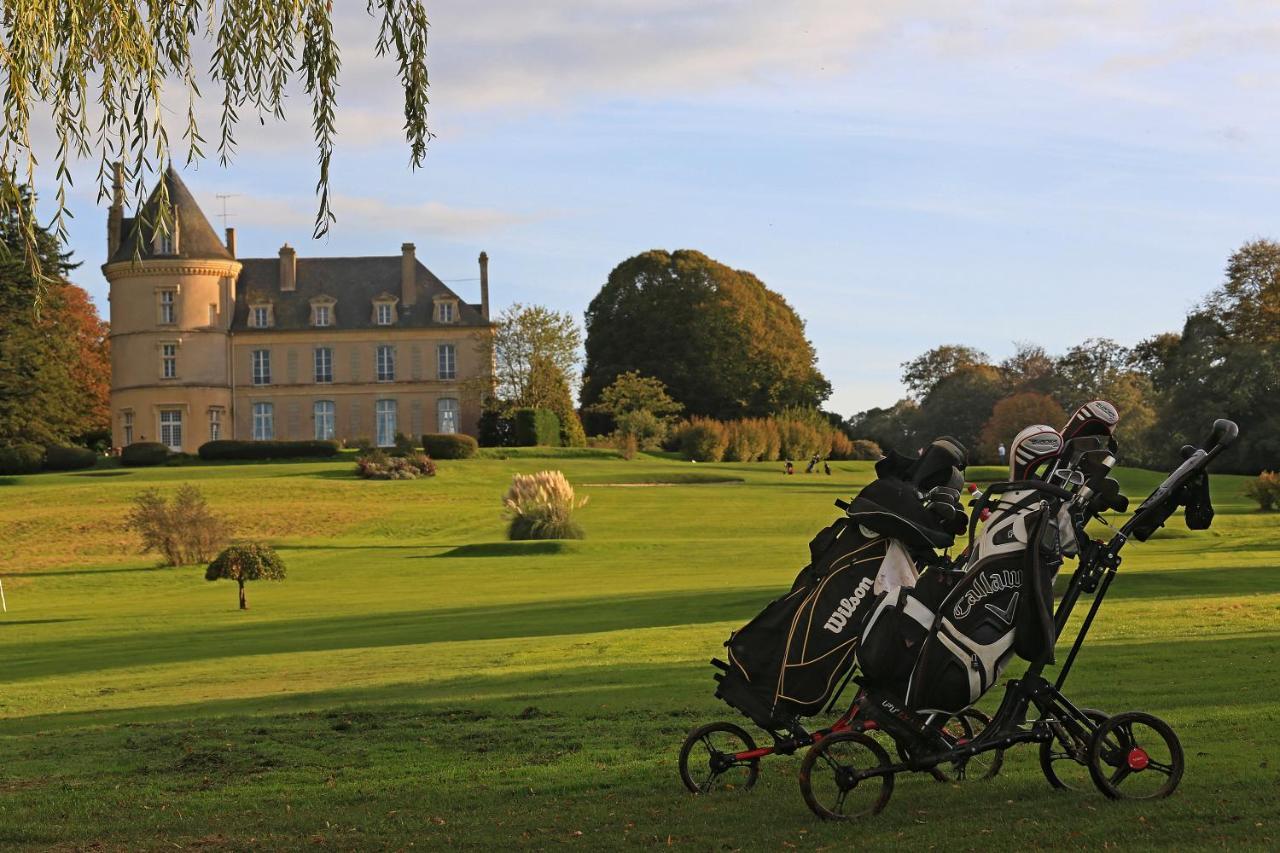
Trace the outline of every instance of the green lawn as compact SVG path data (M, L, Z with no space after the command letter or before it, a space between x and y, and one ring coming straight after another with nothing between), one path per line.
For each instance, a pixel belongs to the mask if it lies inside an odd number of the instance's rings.
M804 808L795 779L798 757L767 760L756 791L717 799L689 797L675 775L675 753L689 727L716 719L743 719L713 698L710 659L732 631L788 585L806 559L808 538L835 516L832 499L847 497L870 478L870 463L837 463L834 476L782 476L779 465L695 465L645 455L629 462L590 452L549 459L513 454L440 464L439 476L420 482L365 482L353 479L350 462L205 466L0 478L0 570L9 607L0 624L0 848L280 848L302 847L601 848L674 845L692 849L851 849L1195 848L1276 849L1280 835L1280 527L1240 496L1241 478L1214 478L1218 518L1213 531L1191 534L1177 521L1150 542L1133 545L1066 691L1084 706L1155 712L1176 726L1187 754L1187 775L1173 799L1152 803L1112 803L1095 792L1055 792L1042 780L1032 747L1012 752L997 780L949 785L903 776L885 813L858 825L823 825ZM241 534L276 542L290 568L287 582L249 586L250 611L238 612L234 584L204 582L202 568L159 569L120 525L131 495L149 485L169 489L195 481ZM591 499L579 516L589 538L581 542L505 543L500 499L511 473L558 467ZM1124 471L1125 492L1141 497L1160 478L1147 472Z

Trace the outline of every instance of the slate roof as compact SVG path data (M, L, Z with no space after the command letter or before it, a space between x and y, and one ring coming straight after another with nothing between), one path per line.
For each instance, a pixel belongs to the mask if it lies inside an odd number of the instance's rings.
M144 260L165 257L188 259L202 259L231 260L232 256L207 220L193 196L174 168L170 166L165 171L163 179L168 189L169 202L175 211L178 222L178 251L176 255L165 256L154 254L152 240L160 206L160 186L159 182L137 216L123 218L121 231L122 237L121 243L107 264L133 260L135 248L140 249L140 259ZM143 229L141 245L135 246L138 235L134 232Z
M279 284L279 258L239 258L243 266L237 285L237 296L232 328L236 333L245 333L311 329L311 299L326 295L335 299L333 326L325 330L340 332L345 329L394 328L440 326L488 326L477 305L465 303L420 262L416 262L418 292L415 305L406 308L401 300L397 305L397 321L390 328L373 323L373 299L385 292L401 299L401 256L298 258L296 262L296 290L282 293ZM269 330L248 327L249 303L254 296L266 296L273 306L274 324ZM433 298L444 295L458 300L455 322L446 324L435 322Z

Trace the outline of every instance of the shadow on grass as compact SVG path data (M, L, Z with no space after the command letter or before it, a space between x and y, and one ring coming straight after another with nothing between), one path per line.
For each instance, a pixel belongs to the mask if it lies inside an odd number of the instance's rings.
M535 703L542 712L567 713L583 719L633 717L676 719L682 728L706 717L728 717L745 724L734 711L714 698L713 670L701 660L661 664L644 663L601 666L550 666L540 671L491 675L482 670L463 676L386 684L106 710L40 714L0 720L0 736L114 725L134 726L173 720L184 724L227 717L256 717L326 711L332 716L358 709L441 721L517 718L519 709ZM1140 707L1158 713L1188 713L1200 718L1208 708L1198 685L1214 684L1213 713L1226 708L1270 708L1273 700L1269 686L1280 673L1280 635L1273 634L1092 644L1084 649L1065 690L1067 696L1113 712ZM1003 691L997 686L981 702L992 710ZM1018 662L1007 675L1015 678L1026 665ZM1115 672L1131 672L1143 677L1116 679ZM430 660L424 656L423 673L430 673Z
M35 625L63 623L80 621L84 621L89 617L48 618L50 619L27 619L11 620L0 614L0 627L8 625L20 626L25 625Z
M105 640L97 636L25 644L4 660L4 679L10 681L135 666L176 663L251 655L324 651L444 642L598 633L633 628L667 627L718 621L745 621L783 590L772 588L721 590L559 600L547 602L288 620L206 628L199 632L199 643L192 642L192 631L160 631Z
M4 476L0 478L0 486L10 486L19 484L21 481L16 477Z
M99 478L106 477L115 477L126 476L135 473L133 470L109 469L103 470L91 471L73 474L72 476L81 477L95 477Z
M509 557L558 554L576 550L573 545L562 540L545 540L541 541L520 541L481 543L457 546L438 554L424 555L420 558L427 559L450 558Z
M189 568L194 564L186 566L165 566L159 565L135 567L94 568L82 569L54 570L39 570L20 572L22 577L88 576L103 574L132 573L147 573L177 571Z

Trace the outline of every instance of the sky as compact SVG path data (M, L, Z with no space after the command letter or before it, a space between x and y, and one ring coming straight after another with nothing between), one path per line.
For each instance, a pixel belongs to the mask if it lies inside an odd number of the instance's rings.
M181 173L216 228L224 200L241 256L272 256L287 241L303 256L398 254L401 242L415 242L419 259L469 301L478 301L477 254L488 251L494 310L515 302L544 304L579 318L616 263L645 250L691 248L758 276L799 312L834 392L826 407L846 415L901 398L901 363L940 343L964 343L1000 359L1025 340L1058 352L1089 337L1111 337L1126 345L1180 326L1187 311L1218 284L1230 253L1248 239L1280 236L1280 17L1264 2L904 2L685 0L428 0L432 142L422 169L410 170L393 62L373 53L375 27L357 2L338 4L337 35L343 48L338 147L332 167L337 221L326 238L311 240L317 171L306 98L295 91L285 123L245 121L233 164L184 166ZM97 205L93 163L75 171L69 246L84 265L73 275L105 312L105 208ZM216 136L216 96L200 110L207 138ZM184 116L179 103L172 136L179 137Z

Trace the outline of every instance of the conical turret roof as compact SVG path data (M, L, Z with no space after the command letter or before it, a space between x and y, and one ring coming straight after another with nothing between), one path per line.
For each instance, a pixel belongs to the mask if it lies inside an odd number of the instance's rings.
M167 189L170 208L176 217L178 238L174 254L157 254L154 235L161 220L161 195L159 182L137 215L123 220L122 227L123 239L107 264L132 260L136 249L141 260L165 258L220 260L233 260L232 256L219 238L197 203L194 197L171 164L161 177Z

